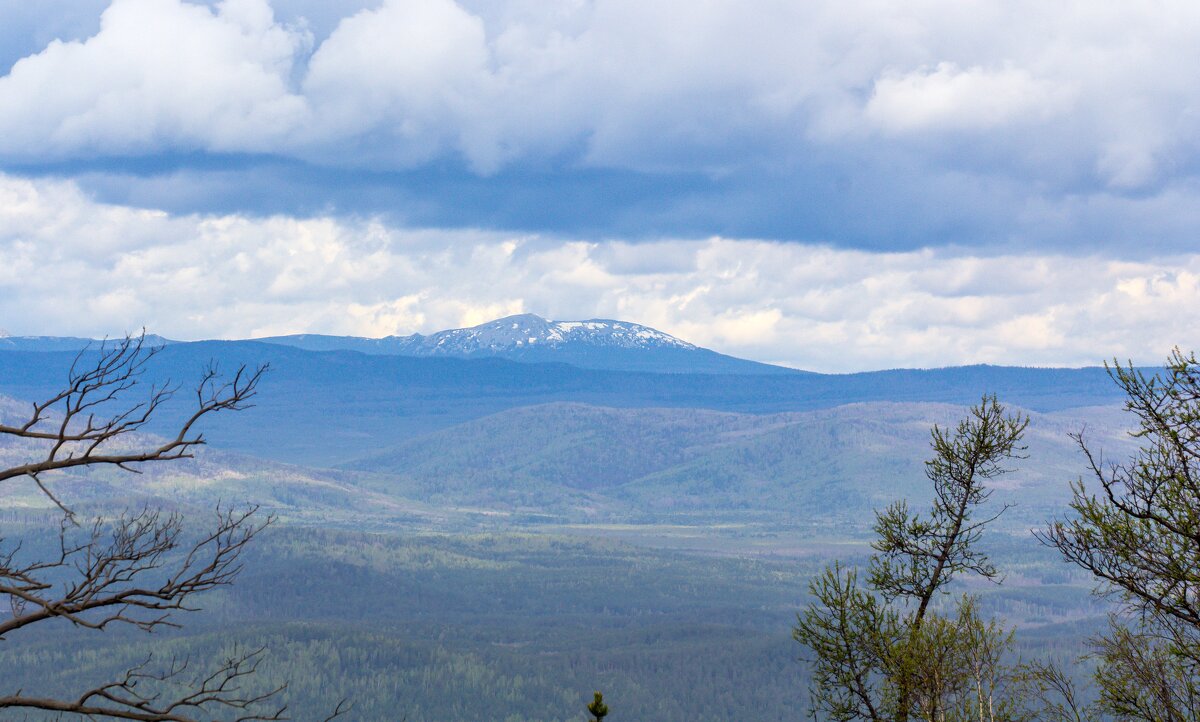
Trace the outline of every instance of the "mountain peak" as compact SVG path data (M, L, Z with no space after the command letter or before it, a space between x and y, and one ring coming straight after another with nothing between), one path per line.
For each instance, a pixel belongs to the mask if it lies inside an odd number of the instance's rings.
M480 325L486 325L510 322L521 323L525 322L534 323L548 323L547 319L532 313L525 313L523 314L518 314L505 317L494 320Z
M664 332L633 322L599 318L571 321L553 321L531 313L503 317L471 327L451 329L424 335L419 333L381 338L338 337L311 334L262 338L256 340L319 351L352 350L364 353L421 357L472 358L501 358L513 361L566 363L589 369L643 371L665 373L746 374L791 374L794 370L727 356L689 343Z
M476 326L442 331L427 336L417 335L396 339L412 347L414 351L435 355L488 355L531 348L548 348L579 347L621 349L653 349L668 348L694 350L698 347L663 332L636 323L606 319L590 319L579 321L551 321L534 314L520 314L497 319Z

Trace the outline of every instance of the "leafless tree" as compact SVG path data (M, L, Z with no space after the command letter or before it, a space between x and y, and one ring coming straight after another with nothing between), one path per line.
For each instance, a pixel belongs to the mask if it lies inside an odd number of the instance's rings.
M218 507L209 529L195 538L181 513L148 508L84 522L52 487L63 472L108 466L137 475L146 465L189 458L206 442L198 423L214 413L248 408L268 367L241 367L226 377L211 363L195 387L194 410L165 438L144 433L157 412L179 392L179 386L147 384L142 375L162 347L148 347L142 334L80 352L71 367L65 387L45 401L34 403L27 419L16 423L0 423L0 437L29 452L29 460L0 471L0 484L22 478L31 480L62 514L55 552L51 554L24 554L20 542L0 542L0 599L8 599L9 615L0 617L0 641L6 641L40 622L59 620L82 630L104 630L119 624L147 632L178 626L177 615L198 610L196 595L231 584L242 569L241 557L248 544L273 521L253 506L241 509ZM287 708L279 701L283 686L264 689L250 683L263 657L264 649L236 649L215 664L195 671L189 660L148 658L108 680L65 699L0 688L0 710L39 711L62 717L187 722L216 719L253 720L287 720ZM347 707L340 702L329 719L342 715Z

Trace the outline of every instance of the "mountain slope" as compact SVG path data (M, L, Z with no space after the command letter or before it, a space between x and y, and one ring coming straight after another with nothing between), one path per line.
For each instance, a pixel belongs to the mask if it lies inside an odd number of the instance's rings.
M87 347L97 348L106 341L99 339L94 339L79 337L25 336L18 336L0 335L0 351L64 352L76 352ZM146 346L160 346L178 342L153 334L147 334L144 341Z
M363 353L426 357L477 358L495 357L524 362L562 362L589 369L625 370L667 373L758 374L783 374L802 373L792 369L740 359L701 348L657 330L635 323L606 319L593 319L582 321L549 321L533 314L525 314L499 319L473 327L442 331L429 335L391 336L377 339L306 334L261 338L256 341L286 345L309 350L351 350Z
M757 375L666 374L589 370L562 364L518 363L497 359L422 358L339 352L312 352L284 346L251 342L197 342L166 345L148 369L143 381L190 385L212 361L228 372L243 364L271 364L253 409L227 417L206 434L215 447L308 465L331 465L359 458L414 437L509 409L561 400L600 406L639 408L672 407L760 414L813 410L866 401L973 403L985 392L996 392L1001 399L1039 412L1108 404L1122 397L1103 369L1036 369L981 366L928 370L903 370L841 375L803 374ZM75 352L0 352L0 392L24 400L45 398L62 387ZM178 421L190 408L186 391L162 415L164 425Z
M615 509L652 515L682 511L754 511L803 519L857 516L899 498L922 499L930 494L923 463L929 454L929 431L932 424L951 425L965 413L965 407L944 404L875 402L810 412L759 415L679 409L618 409L559 403L510 410L403 442L388 451L350 464L351 469L390 473L402 480L404 494L433 502L497 506L514 509ZM997 502L1020 502L1013 521L1041 523L1048 509L1059 507L1068 494L1067 482L1081 474L1083 460L1069 434L1087 424L1090 438L1117 458L1131 449L1120 416L1111 408L1031 415L1029 462L1015 464L1016 473L996 481Z
M51 474L44 479L61 500L73 507L116 509L138 506L155 497L171 506L214 507L219 503L252 504L263 507L264 512L291 520L336 519L340 517L389 514L399 516L422 510L419 505L356 486L354 473L329 470L315 470L202 447L196 457L136 466L140 473L132 474L109 466L95 466ZM0 485L0 507L8 511L50 509L53 504L30 479L18 477ZM10 468L45 456L47 443L0 435L0 468ZM0 395L0 423L20 424L29 418L29 404ZM148 434L133 433L102 447L101 451L152 447L163 443L163 438Z

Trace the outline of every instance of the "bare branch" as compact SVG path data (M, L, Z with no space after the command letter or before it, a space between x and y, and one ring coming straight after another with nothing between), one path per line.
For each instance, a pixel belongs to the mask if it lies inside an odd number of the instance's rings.
M217 509L215 529L189 546L183 546L183 517L146 509L110 522L96 520L81 542L71 542L76 533L65 525L60 532L60 551L57 558L26 565L16 564L12 552L0 559L0 594L19 600L21 613L0 621L0 639L15 631L50 618L61 617L78 626L101 630L113 624L128 624L149 632L160 626L173 626L171 612L196 610L190 599L199 593L230 584L241 570L240 557L247 544L274 519L255 520L257 507L239 511ZM182 561L173 561L174 570L149 579L169 562L171 553L186 550ZM65 581L55 583L66 572L70 572Z
M0 698L0 709L41 710L81 716L160 722L197 722L211 717L215 710L235 711L237 722L257 720L284 720L287 707L272 703L286 686L278 686L261 692L244 689L243 684L257 672L265 650L259 647L250 651L234 649L219 666L205 675L191 678L185 676L189 663L173 659L163 670L150 671L150 658L130 668L114 681L88 690L74 700L27 696L19 693Z
M145 398L103 416L98 414L119 404L140 385L147 363L160 352L162 347L146 347L144 331L139 337L129 336L112 344L103 341L92 359L89 350L81 351L69 369L67 387L46 400L35 404L27 421L14 425L0 424L0 435L45 444L39 459L0 471L0 482L19 477L30 477L55 505L70 515L72 511L47 487L40 475L48 472L105 465L136 473L139 464L192 458L195 448L206 443L203 434L196 431L197 422L212 413L247 409L268 366L254 367L240 366L230 378L223 377L215 364L209 364L195 390L195 410L181 423L175 435L157 444L133 450L116 450L114 442L144 428L160 408L172 399L178 388L170 384L149 386Z
M0 618L0 642L38 622L60 619L79 629L102 630L123 624L145 632L178 626L175 615L198 610L199 594L232 584L242 569L242 555L248 544L273 521L253 506L238 510L218 505L212 525L197 537L180 513L147 508L81 526L73 510L46 483L52 472L107 466L137 474L144 464L190 458L205 440L197 425L212 413L247 409L268 366L240 367L227 377L211 362L194 389L195 408L166 440L147 441L140 433L180 388L169 383L147 385L142 378L148 364L162 349L147 346L144 333L82 351L74 358L64 390L32 406L29 418L17 424L0 424L0 434L33 449L33 460L0 471L0 482L27 476L63 514L55 551L29 560L20 543L6 547L0 538L0 597L7 597L10 614ZM207 671L193 675L188 659L174 659L158 667L150 657L101 684L70 698L30 695L21 690L0 697L0 710L21 710L75 717L168 722L197 722L219 718L241 721L286 719L287 708L277 700L287 685L263 686L252 683L266 650L235 649ZM325 720L345 716L351 706L343 699Z

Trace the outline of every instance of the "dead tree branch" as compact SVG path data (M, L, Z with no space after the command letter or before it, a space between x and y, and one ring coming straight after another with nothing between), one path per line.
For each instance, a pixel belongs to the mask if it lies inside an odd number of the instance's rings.
M0 424L0 436L42 443L42 451L34 461L0 470L0 482L19 477L28 477L67 515L73 517L72 511L49 489L42 475L49 472L96 466L113 466L136 474L141 464L191 458L195 448L206 443L203 434L196 429L199 421L212 413L247 409L268 366L239 367L231 377L223 377L215 363L209 363L195 389L196 407L179 426L175 435L153 445L131 450L114 448L116 441L143 429L163 405L173 398L179 389L170 383L150 385L143 399L129 404L122 403L143 384L142 377L148 364L164 347L147 347L144 334L112 343L102 343L96 352L80 351L69 370L67 386L47 400L33 404L29 419L17 424Z
M81 630L103 630L123 624L145 632L177 627L176 615L199 610L199 595L232 584L242 569L242 556L248 544L274 520L260 515L254 505L239 510L218 505L213 523L197 534L181 513L148 508L81 526L75 514L46 484L48 473L107 466L137 474L143 464L189 458L206 441L197 424L212 413L247 409L267 368L240 366L231 377L223 376L211 362L195 388L195 407L164 440L150 441L141 433L179 389L170 383L146 385L143 379L148 364L162 349L147 346L144 334L79 352L71 366L65 388L44 401L35 403L26 421L0 425L0 438L15 439L32 448L32 460L0 471L0 482L28 476L63 513L53 551L36 553L0 539L0 596L9 599L7 616L0 617L0 642L42 621L61 620ZM0 691L0 709L72 717L171 722L197 722L219 718L240 721L289 719L278 698L287 685L264 686L252 683L266 650L235 648L205 671L193 673L189 660L173 658L159 666L151 656L113 676L112 680L66 698ZM350 707L343 701L326 720L344 716Z

